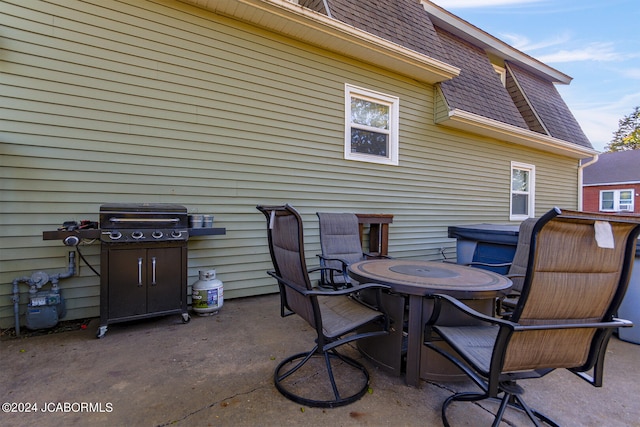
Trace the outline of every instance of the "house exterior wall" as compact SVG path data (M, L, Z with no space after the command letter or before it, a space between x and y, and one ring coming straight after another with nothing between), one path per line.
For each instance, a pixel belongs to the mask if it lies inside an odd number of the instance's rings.
M603 185L583 186L583 210L593 212L600 212L600 192L606 190L620 190L633 189L635 197L634 202L634 214L640 214L640 183L623 183L619 184Z
M215 267L228 299L277 291L275 284L264 272L271 268L263 218L254 207L258 204L293 204L305 220L306 251L311 266L319 252L317 211L393 214L389 251L394 256L437 260L442 246L453 256L455 241L446 237L448 225L488 222L506 223L509 219L510 161L536 165L536 215L554 206L577 208L577 164L575 160L434 125L434 87L174 1L77 1L24 2L2 1L0 66L3 72L0 124L1 201L0 274L0 327L13 326L12 280L38 271L61 272L66 269L68 248L56 241L42 241L42 230L54 230L67 220L97 220L100 204L115 202L177 203L185 205L190 212L213 213L217 227L226 227L226 235L194 238L189 241L189 285L197 279L198 270ZM344 160L344 87L346 83L400 97L400 166L389 166ZM59 282L67 302L67 320L99 315L99 280L80 259L78 275ZM94 267L99 268L98 242L81 246L82 253ZM27 287L21 286L21 311L26 300Z

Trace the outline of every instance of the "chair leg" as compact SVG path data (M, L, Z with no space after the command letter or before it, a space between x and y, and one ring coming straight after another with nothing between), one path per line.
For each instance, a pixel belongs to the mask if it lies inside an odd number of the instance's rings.
M505 393L495 417L493 422L492 427L498 427L504 415L504 413L508 405L512 395L507 393ZM536 427L539 427L537 423L534 421Z
M329 408L347 405L360 399L367 391L369 387L369 374L365 367L354 359L339 353L334 349L323 352L316 346L312 351L293 355L282 361L277 367L274 374L274 383L279 392L287 398L295 402L311 407L320 407ZM291 376L299 370L314 357L322 357L332 392L333 396L322 399L308 396L316 392L324 386L314 387L309 381L309 377L304 377L304 373L296 378ZM354 371L360 378L348 382L349 386L356 384L347 391L341 392L334 375L334 370L331 364L332 360L339 360L349 367L349 371ZM358 380L362 382L362 388L357 388ZM295 390L296 386L300 388L305 387L304 391ZM294 367L287 367L294 362ZM285 367L289 368L281 373ZM316 372L312 372L314 377Z
M549 426L554 427L561 427L554 420L541 413L531 409L524 401L519 394L505 392L501 400L500 398L500 405L491 427L497 427L501 422L507 407L510 407L525 413L537 427L541 426L540 421ZM461 392L453 395L446 399L442 407L441 414L444 427L450 427L446 414L447 407L454 401L460 401L475 402L487 399L490 400L498 400L490 397L485 393Z
M443 423L443 427L451 427L446 416L446 410L450 404L456 401L477 401L487 399L488 395L484 393L464 392L460 392L462 393L457 393L451 396L446 399L442 406L441 412L441 416Z
M517 409L524 411L537 427L539 425L536 420L536 419L541 421L550 426L555 427L559 427L559 425L552 419L541 413L530 408L525 402L518 394L513 396L515 402L508 404Z
M277 367L275 379L277 383L285 379L289 376L293 374L307 362L313 355L317 353L317 346L315 346L314 349L307 353L300 353L290 357L286 359ZM294 361L300 358L303 359L292 368L288 370L283 374L278 376L280 369L285 363Z

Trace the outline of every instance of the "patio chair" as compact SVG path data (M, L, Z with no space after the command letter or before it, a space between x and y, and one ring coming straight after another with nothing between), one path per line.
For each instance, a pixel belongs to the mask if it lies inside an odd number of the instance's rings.
M363 252L360 237L359 225L357 215L350 213L330 213L316 212L319 219L320 241L322 254L318 255L321 266L330 268L321 270L320 286L335 289L347 286L352 282L347 273L347 265L368 258L382 258L378 256Z
M288 399L311 407L335 407L350 404L364 395L369 387L369 373L363 365L354 359L338 352L337 347L359 339L389 334L389 321L386 315L375 307L365 305L351 295L366 289L377 291L377 307L380 307L380 290L387 287L383 285L371 284L358 285L335 291L313 289L308 273L328 268L324 267L307 270L304 249L302 220L297 211L289 205L281 206L256 206L266 217L269 249L274 268L269 274L277 280L280 289L282 318L296 313L315 329L316 335L315 344L311 350L288 357L277 366L274 375L275 387ZM311 361L322 359L326 372L318 377L316 369L309 372ZM376 326L362 333L356 331L366 325ZM341 375L334 374L338 369Z
M512 280L513 285L507 296L497 299L496 314L502 317L508 317L513 311L516 305L521 292L527 267L530 248L531 234L534 227L538 220L537 218L530 218L520 223L516 249L513 260L508 263L497 263L471 262L466 265L480 268L487 267L491 268L502 267L509 267L508 271L505 276Z
M531 242L531 235L534 227L538 220L537 218L529 218L520 224L517 244L515 253L506 276L511 279L513 284L507 296L498 299L496 310L497 315L504 317L508 317L514 310L522 291L525 276L527 268Z
M498 426L508 406L519 409L538 425L536 419L551 425L557 425L553 420L527 406L522 397L523 391L516 380L542 377L556 368L565 368L597 387L602 387L603 364L608 341L615 328L632 326L631 322L614 317L628 285L637 237L640 232L640 217L596 214L560 210L555 208L539 219L532 229L528 265L521 294L509 320L486 316L474 311L455 299L445 295L434 295L434 312L425 327L425 345L452 361L480 388L482 392L463 392L455 394L446 399L442 407L443 425L448 426L446 410L453 401L474 401L497 398L502 395L493 426ZM475 323L463 326L446 325L446 312L462 313ZM442 349L435 343L437 339L445 340L457 354Z

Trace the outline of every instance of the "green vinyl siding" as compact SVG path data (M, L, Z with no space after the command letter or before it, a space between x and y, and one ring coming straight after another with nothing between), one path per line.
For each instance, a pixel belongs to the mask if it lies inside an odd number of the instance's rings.
M536 213L555 205L574 208L577 202L577 161L434 125L434 87L171 0L145 1L0 1L0 65L2 72L0 111L0 224L0 327L13 326L12 281L36 271L65 272L68 248L57 241L42 241L42 230L54 230L66 220L97 220L100 204L115 202L179 203L193 212L215 214L214 226L227 228L225 236L197 237L189 239L188 284L197 280L198 270L215 268L224 285L225 299L277 291L273 280L264 273L270 268L264 219L254 207L258 204L292 203L304 216L308 263L313 266L319 253L317 211L387 213L395 215L390 231L390 253L394 256L438 260L441 246L454 254L455 241L447 238L447 226L464 223L508 222L510 161L536 164ZM344 160L344 83L400 97L399 166L391 166ZM68 319L99 315L99 280L78 257L79 274L59 283L67 302ZM84 257L98 269L100 244L81 245ZM20 286L22 312L26 301L27 285Z

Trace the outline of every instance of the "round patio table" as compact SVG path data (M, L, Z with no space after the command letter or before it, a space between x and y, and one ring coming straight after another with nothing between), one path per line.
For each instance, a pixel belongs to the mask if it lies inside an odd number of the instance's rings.
M406 383L418 387L420 382L423 327L430 315L430 302L424 301L423 297L437 293L446 294L466 302L473 300L482 300L479 308L487 314L492 315L496 298L505 294L512 286L511 280L491 271L444 262L398 259L377 259L360 261L349 265L348 270L349 276L361 283L376 283L388 285L393 292L408 296L409 302L407 325Z

